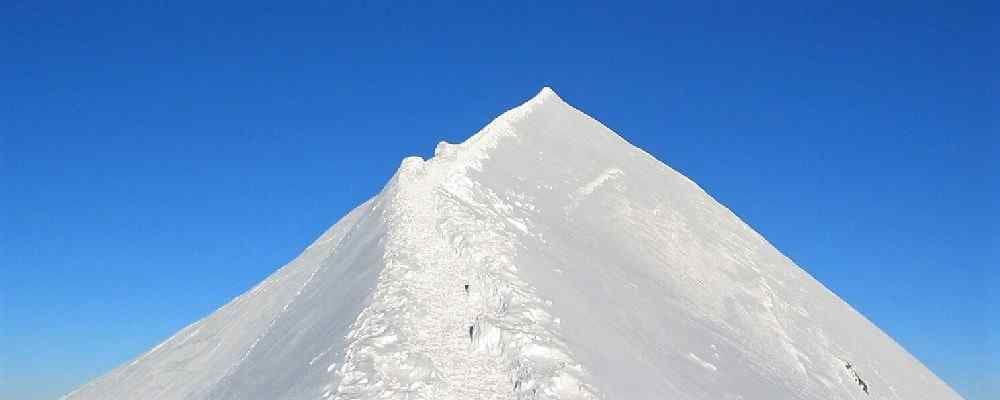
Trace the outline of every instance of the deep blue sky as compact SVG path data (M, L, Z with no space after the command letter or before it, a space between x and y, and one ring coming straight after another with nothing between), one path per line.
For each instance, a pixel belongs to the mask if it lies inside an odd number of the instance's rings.
M553 5L541 8L512 4L474 9L453 5L388 6L304 5L201 2L137 6L133 3L5 1L0 11L0 197L2 244L0 255L0 399L51 399L135 356L244 291L290 259L348 210L378 191L406 155L429 156L438 140L461 141L501 112L551 85L567 100L699 183L817 278L875 322L956 389L971 399L1000 398L1000 343L985 332L1000 331L997 296L997 186L996 81L997 9L986 2L848 2L676 4Z

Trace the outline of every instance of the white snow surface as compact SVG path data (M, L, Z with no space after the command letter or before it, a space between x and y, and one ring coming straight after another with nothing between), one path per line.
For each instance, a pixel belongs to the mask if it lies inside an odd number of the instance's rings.
M462 144L439 143L433 159L407 158L383 190L339 221L298 257L255 287L129 363L65 396L69 399L351 399L638 399L958 399L958 395L878 328L792 262L697 185L559 98L547 87L531 100L503 114Z

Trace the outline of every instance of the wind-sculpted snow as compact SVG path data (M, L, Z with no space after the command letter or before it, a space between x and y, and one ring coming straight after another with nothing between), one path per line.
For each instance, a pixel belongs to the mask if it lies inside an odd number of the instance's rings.
M296 259L250 291L130 363L68 395L72 399L521 399L955 399L956 394L885 334L772 247L764 239L688 179L631 145L595 120L572 108L547 88L531 100L503 114L462 144L439 143L432 159L407 158L382 192L346 216Z
M512 207L490 190L469 179L469 171L479 168L497 139L512 134L508 120L527 114L540 98L503 115L467 143L456 146L445 143L438 145L435 158L426 162L416 158L406 159L386 191L381 195L395 212L388 217L390 230L386 243L385 270L368 308L363 311L349 336L347 356L339 372L341 380L336 392L325 393L336 399L403 398L454 399L597 399L596 391L584 382L586 371L574 360L557 333L559 323L548 312L549 303L517 275L517 266L512 262L518 252L516 231L526 231L524 223L519 223Z

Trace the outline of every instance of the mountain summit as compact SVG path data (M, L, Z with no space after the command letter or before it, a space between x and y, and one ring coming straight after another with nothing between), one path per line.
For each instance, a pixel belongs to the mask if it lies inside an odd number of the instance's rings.
M350 400L385 399L469 400L486 399L712 399L956 399L960 397L884 333L796 265L693 182L636 147L545 88L531 100L502 114L462 144L439 143L432 159L407 158L380 193L350 212L293 260L251 290L127 364L65 396L69 399L325 399Z

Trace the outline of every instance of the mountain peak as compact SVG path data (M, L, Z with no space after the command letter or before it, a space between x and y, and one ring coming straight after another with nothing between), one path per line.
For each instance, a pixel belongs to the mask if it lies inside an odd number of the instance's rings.
M499 116L462 144L441 143L432 159L408 158L384 190L345 216L296 259L246 293L136 359L65 397L72 400L137 399L239 400L286 399L364 400L385 399L487 400L718 399L795 398L803 400L854 399L961 399L883 332L795 264L693 182L621 138L609 128L566 103L548 86L529 100Z
M575 109L567 103L549 86L545 86L533 97L515 109L523 109L530 112L526 112L523 114L527 114L541 106L548 105L561 105L568 109Z
M506 111L498 116L465 141L457 145L442 141L436 146L433 159L441 162L461 160L460 164L448 163L453 165L477 166L480 161L489 157L489 151L497 146L506 138L533 136L532 129L523 129L516 126L526 123L530 115L535 117L531 119L545 119L568 112L582 114L566 102L549 86L545 86L534 96L521 104ZM415 160L404 160L404 165L423 165Z
M536 111L541 107L549 105L555 105L559 104L568 109L574 109L568 104L549 86L545 86L533 97L520 105L504 113L493 122L499 120L507 122L513 122L522 118Z
M561 101L562 100L558 95L552 88L548 86L544 86L532 99L534 101L543 102L547 100L557 100Z

